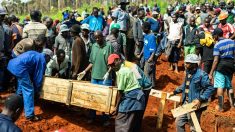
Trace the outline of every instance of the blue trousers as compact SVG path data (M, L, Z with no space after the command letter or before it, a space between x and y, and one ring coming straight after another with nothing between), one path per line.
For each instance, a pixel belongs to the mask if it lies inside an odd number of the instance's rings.
M103 80L97 79L91 79L91 83L94 84L103 85L107 86L111 86L112 84L112 80L110 79L111 80L106 80L104 83ZM94 120L96 117L96 111L94 110L90 110L89 114L90 118ZM103 121L107 121L109 118L109 116L103 113L102 118Z
M23 77L17 77L17 81L18 81L16 94L21 95L23 95L24 109L25 114L26 118L30 118L30 117L34 116L34 91L35 91L33 86L33 82L32 84L29 74L27 74Z

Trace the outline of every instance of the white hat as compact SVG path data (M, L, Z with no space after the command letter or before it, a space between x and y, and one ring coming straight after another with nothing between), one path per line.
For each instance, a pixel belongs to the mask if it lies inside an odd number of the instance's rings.
M60 32L70 31L68 30L70 30L66 24L62 24L60 27Z
M153 11L152 14L153 16L155 14L156 15L160 14L156 11Z
M196 7L196 10L200 10L200 7Z
M42 53L44 53L46 55L50 56L51 59L53 56L53 52L49 49L45 48L45 50L44 48Z
M81 29L85 29L90 30L89 25L87 24L82 24Z
M185 58L185 62L188 63L199 63L200 61L200 59L198 55L194 54L188 54Z

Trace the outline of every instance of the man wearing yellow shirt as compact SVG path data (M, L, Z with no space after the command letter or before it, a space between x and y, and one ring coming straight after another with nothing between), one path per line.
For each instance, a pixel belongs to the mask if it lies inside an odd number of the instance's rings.
M144 80L142 74L138 70L138 68L136 64L126 61L120 58L120 56L116 54L111 54L108 58L108 64L116 73L117 77L118 95L116 111L117 114L115 122L115 131L118 132L124 132L122 131L131 132L139 132L141 128L141 124L143 115L146 105L146 99L145 94L142 87L146 87L145 91L149 91L151 88L151 83L149 79L145 79L147 83L145 83L145 85L140 82Z

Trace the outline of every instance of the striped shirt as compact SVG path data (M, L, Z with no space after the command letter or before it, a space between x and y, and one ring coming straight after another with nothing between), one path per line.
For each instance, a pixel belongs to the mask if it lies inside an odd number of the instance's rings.
M235 42L233 40L229 39L224 39L220 40L216 45L215 43L213 54L215 56L219 56L220 58L224 58L228 59L230 58L234 58L235 48Z
M42 34L46 36L47 38L48 36L48 31L47 27L43 24L38 22L28 22L30 23L26 25L23 29L23 33L22 37L25 38L29 38L34 39L38 37L38 35Z

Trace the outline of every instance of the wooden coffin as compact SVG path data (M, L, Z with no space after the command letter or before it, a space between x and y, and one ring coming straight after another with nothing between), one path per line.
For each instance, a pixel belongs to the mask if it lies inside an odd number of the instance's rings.
M63 103L67 104L68 105L72 105L95 110L107 113L109 113L113 112L116 105L117 92L117 88L107 86L99 85L92 84L88 82L84 82L68 80L56 78L45 77L44 80L42 89L41 94L41 98L47 100Z
M104 113L109 113L113 112L116 105L117 89L117 88L107 86L91 84L92 83L78 82L73 82L73 88L72 93L71 100L70 104L75 106L79 106L85 108L93 109L99 111L106 112Z
M66 103L67 105L69 100L68 98L69 92L72 88L72 84L71 81L63 79L56 78L44 77L43 85L40 97L43 99L57 102L62 103Z

